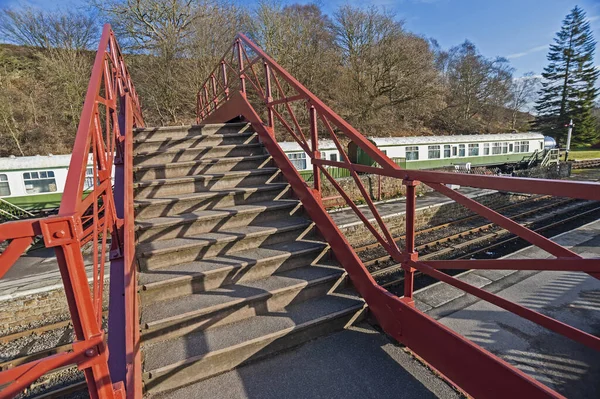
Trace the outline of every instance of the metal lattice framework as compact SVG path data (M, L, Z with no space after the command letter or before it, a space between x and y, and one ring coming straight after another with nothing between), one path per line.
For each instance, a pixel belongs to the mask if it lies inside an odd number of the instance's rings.
M143 126L140 104L119 47L109 25L105 24L95 60L76 137L64 191L58 215L45 218L10 222L0 225L0 241L9 240L9 245L0 257L0 278L4 275L38 235L42 236L46 247L53 247L55 251L72 319L76 340L72 345L72 350L25 364L0 373L0 385L4 385L0 398L13 397L47 372L68 365L75 365L84 371L91 398L108 398L141 397L140 364L134 256L132 133L134 126ZM107 346L102 325L105 267L109 257L111 262L109 323L110 339ZM92 182L91 187L86 188L86 172L91 162L92 174L87 176ZM112 352L109 359L108 346Z
M414 170L403 170L361 134L334 112L243 34L239 34L197 94L197 123L226 122L240 117L251 123L270 154L339 260L385 331L406 346L468 394L477 397L561 397L557 393L501 359L451 330L415 308L413 297L413 276L417 270L497 306L596 350L600 350L600 338L452 277L439 270L448 269L544 270L585 272L597 278L600 274L600 259L587 259L473 200L447 187L451 184L513 192L550 195L600 201L600 184L533 179L497 177ZM415 250L415 219L416 199L415 188L420 182L536 246L554 255L555 259L521 260L463 260L420 261ZM404 297L397 297L378 285L323 207L321 176L325 177L393 259L401 264L405 274ZM404 248L399 248L361 181L359 172L401 179L406 189L406 236ZM314 180L309 183L305 182L280 147L276 137L284 134L294 139L312 160ZM348 169L373 218L374 222L354 203L353 199L328 172L328 166ZM320 159L318 140L320 135L333 140L341 157L340 161ZM344 146L351 141L376 162L376 166L360 165L351 160Z

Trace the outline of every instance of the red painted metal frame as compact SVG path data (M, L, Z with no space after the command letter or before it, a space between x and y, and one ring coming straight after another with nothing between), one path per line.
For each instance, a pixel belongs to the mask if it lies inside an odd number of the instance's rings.
M356 130L335 113L243 34L238 34L230 48L210 75L197 96L197 121L204 123L226 122L240 117L250 122L268 151L337 257L385 331L404 344L453 383L472 396L497 398L516 397L562 397L556 392L494 355L449 329L414 307L412 296L412 279L414 271L418 270L594 349L600 349L600 339L577 329L444 274L437 269L466 268L528 270L564 270L585 272L597 277L600 270L600 259L581 259L577 254L522 226L469 198L448 188L445 184L452 184L514 192L555 195L600 201L600 184L495 177L412 170L403 170ZM556 256L554 260L502 260L462 261L419 261L414 246L416 200L415 187L421 182ZM402 264L406 279L404 297L399 298L378 285L324 208L321 197L321 174L326 178L369 230L394 259ZM360 180L358 173L367 173L402 179L407 191L406 242L404 250L399 248ZM311 186L302 179L275 139L276 126L281 127L304 150L314 166L315 178ZM327 171L328 165L348 169L373 216L369 219ZM320 160L318 146L319 131L324 131L335 144L341 156L341 161ZM342 144L343 140L353 142L376 161L377 167L354 164L350 160ZM305 136L302 123L310 134L310 142ZM307 114L302 121L298 114L304 109ZM263 66L262 74L255 71L254 66Z
M91 398L141 398L140 364L137 307L137 288L134 263L132 138L134 126L144 126L139 100L110 25L105 24L96 55L73 150L64 191L58 215L45 218L10 222L0 225L0 241L10 240L8 248L0 257L0 278L7 272L36 236L42 236L46 247L54 247L71 315L76 338L71 351L32 362L0 373L0 385L4 385L0 398L14 397L45 373L60 367L75 365L84 372ZM102 325L104 278L108 251L111 260L110 283L109 338L107 346ZM85 265L91 263L91 290ZM85 174L91 162L93 172L92 176Z

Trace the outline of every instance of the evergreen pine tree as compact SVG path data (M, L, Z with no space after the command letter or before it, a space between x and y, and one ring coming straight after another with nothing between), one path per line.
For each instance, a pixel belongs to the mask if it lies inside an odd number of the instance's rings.
M534 126L546 134L554 136L563 146L566 142L567 125L572 118L575 125L573 130L572 143L576 145L591 144L597 141L599 133L596 128L592 110L599 91L595 86L596 81L600 73L593 65L594 53L596 44L584 11L576 5L565 19L550 48L547 58L550 63L542 72L543 80L536 107L538 115Z

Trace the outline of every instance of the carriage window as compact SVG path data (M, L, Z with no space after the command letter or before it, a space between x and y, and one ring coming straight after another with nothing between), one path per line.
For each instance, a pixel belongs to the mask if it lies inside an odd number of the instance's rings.
M0 174L0 196L10 196L11 194L10 188L7 176L6 174Z
M501 143L492 143L492 154L496 155L497 154L501 154L502 150L501 145Z
M513 145L511 142L509 145L509 150L508 148L509 152L513 152Z
M329 160L332 161L338 162L337 161L337 154L335 153L331 153L329 156Z
M464 157L465 155L465 144L459 144L459 157Z
M490 153L490 144L488 143L484 143L483 146L484 147L483 151L483 155L489 155Z
M406 157L405 157L407 161L414 160L418 160L419 158L419 150L418 146L407 146L406 149L406 154L405 152Z
M303 151L302 153L295 153L287 154L288 158L290 159L292 164L296 167L297 170L304 170L307 168L306 155Z
M520 142L515 142L514 145L514 152L516 153L521 152L520 146ZM511 145L511 152L512 150L512 143Z
M444 158L447 158L451 157L451 146L449 145L444 145Z
M508 144L507 142L503 142L502 145L502 153L505 154L508 152Z
M478 156L479 154L479 144L468 144L469 156Z
M51 192L57 192L57 187L55 177L53 171L42 171L38 172L31 172L23 173L23 177L26 190L27 194L33 194Z
M434 145L432 146L428 146L428 158L431 159L436 159L440 158L440 146L438 145Z
M529 152L529 141L521 141L521 145L520 146L521 152Z

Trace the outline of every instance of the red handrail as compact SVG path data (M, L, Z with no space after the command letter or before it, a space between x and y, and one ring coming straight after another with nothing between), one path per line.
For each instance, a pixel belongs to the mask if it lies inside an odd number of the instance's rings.
M91 398L141 398L140 364L134 254L134 241L132 139L134 125L140 127L144 124L138 97L111 27L107 24L103 28L90 79L72 154L64 191L58 215L45 218L11 222L0 225L0 241L10 240L9 246L0 257L0 279L38 234L43 236L45 247L54 247L62 278L76 337L71 351L29 363L0 373L0 385L6 385L0 393L0 398L12 398L45 373L60 367L75 365L84 372ZM112 354L109 358L102 321L105 266L108 251L111 260L109 324L110 338L107 344ZM84 257L92 259L91 291L85 267ZM85 187L86 178L92 181L91 187ZM91 164L92 174L85 175Z
M413 274L418 270L594 349L600 350L600 338L594 336L442 273L437 270L465 267L464 261L419 261L414 245L416 197L414 188L421 182L557 257L556 260L530 260L523 262L501 260L469 262L470 269L559 270L587 272L596 277L600 276L600 259L583 260L580 256L463 195L448 188L445 184L453 184L506 191L564 196L583 199L600 200L600 184L517 178L507 178L402 169L355 129L341 118L243 34L239 34L197 94L197 123L225 122L240 117L250 122L268 151L337 257L348 272L357 290L363 297L385 331L409 348L468 394L477 397L561 397L557 393L479 346L452 331L415 308L413 298ZM376 239L403 268L405 275L405 296L399 299L378 285L323 207L321 196L321 174L327 179ZM406 187L406 237L403 250L399 248L361 181L358 173L367 173L401 179ZM302 178L280 147L275 136L276 128L284 132L300 145L312 162L314 179L310 186ZM343 188L327 171L328 166L348 169L374 220L374 225ZM341 157L340 161L321 160L317 141L321 132L325 132L334 143ZM377 167L357 164L351 161L343 145L350 141L376 161Z

